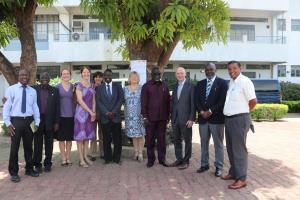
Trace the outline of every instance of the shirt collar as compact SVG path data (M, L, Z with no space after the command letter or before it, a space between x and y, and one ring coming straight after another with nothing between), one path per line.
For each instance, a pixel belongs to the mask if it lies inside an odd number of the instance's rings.
M23 85L23 83L22 85L19 81L17 84L19 88L20 86L20 89ZM29 85L26 85L26 89L27 87Z
M239 75L235 80L231 78L231 80L235 83L239 82L243 75L242 74L241 72Z
M216 74L212 79L210 79L211 82L213 83L216 78ZM208 83L208 81L209 81L208 77L207 79L206 77Z
M183 86L186 80L185 78L184 80L180 81L178 81L178 85L182 85Z
M105 83L106 87L107 85L112 86L112 80L109 84Z

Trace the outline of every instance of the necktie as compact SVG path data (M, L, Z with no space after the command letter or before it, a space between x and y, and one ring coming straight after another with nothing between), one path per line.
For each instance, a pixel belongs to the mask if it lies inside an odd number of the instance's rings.
M26 85L22 85L23 88L22 97L21 112L24 113L26 112Z
M178 101L179 99L181 94L182 88L182 82L180 82L178 84L177 95Z
M111 85L107 84L107 94L110 101L112 98L112 96L110 86Z
M212 81L210 80L207 81L206 92L206 99L208 97L211 89Z

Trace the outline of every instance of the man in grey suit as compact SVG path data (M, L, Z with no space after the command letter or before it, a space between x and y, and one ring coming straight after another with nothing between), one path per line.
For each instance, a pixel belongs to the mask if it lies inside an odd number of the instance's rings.
M112 82L112 72L109 68L104 71L104 77L105 83L97 87L96 95L97 115L98 119L100 119L103 133L103 137L104 159L106 164L113 162L120 164L120 160L122 148L121 122L121 108L123 101L123 91L121 85ZM114 150L112 154L111 141L114 145Z
M175 149L176 161L169 166L174 167L178 167L178 169L186 169L189 165L189 159L191 158L192 146L192 130L193 122L195 117L194 100L194 88L192 84L186 79L186 73L184 68L178 67L176 70L176 75L177 83L173 89L172 100L172 114L171 112L172 125L174 133L174 143ZM182 137L185 142L185 154L183 158L182 141Z

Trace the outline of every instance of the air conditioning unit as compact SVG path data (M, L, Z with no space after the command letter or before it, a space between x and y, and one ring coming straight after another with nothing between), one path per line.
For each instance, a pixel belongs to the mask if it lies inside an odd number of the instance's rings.
M75 42L76 41L80 39L80 34L78 33L74 33L72 34L72 38Z
M72 28L74 33L74 30L79 30L79 28L82 32L83 30L83 22L81 21L73 21L72 24Z

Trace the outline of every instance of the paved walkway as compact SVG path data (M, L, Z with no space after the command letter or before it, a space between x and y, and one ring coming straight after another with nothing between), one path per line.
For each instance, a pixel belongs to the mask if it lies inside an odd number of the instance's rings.
M214 159L213 145L210 146L210 170L203 174L197 174L195 170L199 167L200 157L200 147L197 126L194 130L193 147L193 154L190 167L186 170L180 171L174 168L166 168L156 165L150 169L145 167L146 162L142 163L135 162L129 158L124 158L121 166L113 164L105 165L99 160L91 167L86 170L75 165L70 167L60 167L59 162L58 146L56 142L53 171L51 173L43 174L38 178L24 177L24 162L21 156L24 149L20 148L21 182L17 184L10 182L7 170L7 163L9 148L9 138L0 137L0 199L6 200L19 199L55 200L66 199L78 200L87 199L106 199L110 200L119 199L141 199L145 200L156 199L164 199L168 200L179 199L260 199L286 199L293 200L300 199L300 161L299 157L300 147L300 116L295 116L279 122L263 122L255 123L256 134L249 133L248 138L249 163L248 186L238 191L227 190L227 186L231 181L224 181L214 176L213 157ZM169 147L168 158L170 162L174 160L173 148ZM78 163L75 144L73 150L73 162ZM226 156L225 173L228 169L228 160Z

